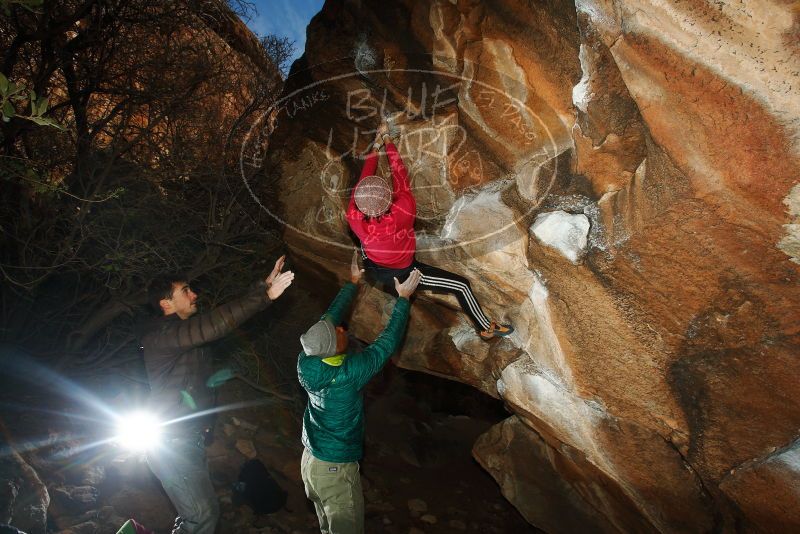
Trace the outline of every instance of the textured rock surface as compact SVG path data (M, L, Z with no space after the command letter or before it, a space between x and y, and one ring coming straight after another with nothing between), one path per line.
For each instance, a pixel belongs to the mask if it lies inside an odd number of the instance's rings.
M800 500L800 485L798 481L800 474L800 443L796 442L791 445L767 457L744 465L731 471L721 482L720 487L736 504L744 513L747 519L747 529L768 532L789 532L795 530L800 521L800 509L797 505Z
M589 219L583 214L572 215L560 210L538 215L534 223L531 227L531 231L539 240L543 244L556 249L575 264L583 254L587 245L587 239L590 227Z
M419 295L398 364L467 383L504 400L515 415L481 439L474 453L530 522L550 531L569 530L562 517L602 530L690 532L746 527L763 532L798 530L796 445L800 416L796 392L800 383L800 268L799 264L800 95L798 10L784 2L670 2L639 0L522 3L510 0L499 2L329 2L310 25L305 57L294 66L286 99L270 119L268 157L278 193L265 204L287 224L286 237L295 255L320 277L344 277L352 245L342 212L381 113L394 113L418 205L418 258L468 276L489 316L513 320L518 331L511 338L486 344L477 338L450 297ZM537 216L559 210L589 221L586 251L572 260L528 233ZM376 289L364 289L351 324L365 340L377 335L391 308L391 298Z
M484 468L498 480L507 498L513 502L524 496L529 504L522 509L527 520L548 532L615 532L619 530L631 532L648 530L647 524L634 511L631 505L580 452L563 444L559 453L548 445L539 434L524 425L518 417L511 417L482 436L475 445L474 452ZM606 516L598 512L598 509L611 513Z

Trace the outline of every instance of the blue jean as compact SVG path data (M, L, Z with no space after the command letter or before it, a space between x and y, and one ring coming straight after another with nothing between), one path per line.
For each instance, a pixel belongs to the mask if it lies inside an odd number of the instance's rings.
M213 534L219 517L219 503L209 475L205 452L202 442L198 437L188 438L174 438L160 446L157 450L147 454L147 462L152 472L159 480L179 515L185 520L183 530L191 534Z

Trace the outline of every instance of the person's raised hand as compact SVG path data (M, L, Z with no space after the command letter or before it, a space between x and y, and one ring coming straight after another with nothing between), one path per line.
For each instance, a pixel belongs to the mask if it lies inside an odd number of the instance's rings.
M270 300L275 300L282 295L286 288L290 286L294 278L294 274L291 270L278 274L267 289L267 294Z
M376 150L384 143L384 136L389 135L389 128L387 122L383 119L376 131L376 135L373 144L373 149Z
M351 263L350 276L352 284L357 284L361 278L365 270L359 267L358 260L358 249L354 249L352 260Z
M396 277L394 278L395 284L395 288L399 297L408 298L416 289L421 280L422 274L419 270L415 268L404 282L400 283Z
M382 120L377 130L377 135L379 138L389 133L389 128L388 124L386 120Z
M274 281L276 277L280 274L285 262L285 255L283 255L277 259L273 269L269 276L265 280L268 288L270 287Z

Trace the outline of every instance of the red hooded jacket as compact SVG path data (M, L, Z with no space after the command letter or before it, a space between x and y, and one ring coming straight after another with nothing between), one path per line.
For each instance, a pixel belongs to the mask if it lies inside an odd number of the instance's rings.
M414 224L416 216L416 203L410 188L407 170L394 144L390 142L385 144L393 179L393 196L389 211L380 217L368 218L356 207L354 196L355 188L352 193L346 215L350 227L360 240L364 251L368 258L380 266L398 269L406 268L414 261L416 243L414 231ZM378 162L378 154L374 152L368 156L364 165L359 182L366 177L375 174Z

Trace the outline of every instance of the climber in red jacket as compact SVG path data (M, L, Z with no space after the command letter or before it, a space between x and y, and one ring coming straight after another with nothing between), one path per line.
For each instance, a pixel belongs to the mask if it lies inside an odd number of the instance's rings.
M410 189L408 172L388 132L388 127L384 122L379 129L372 153L367 157L359 181L353 190L346 215L350 227L360 240L364 261L364 266L370 278L386 287L393 287L393 278L404 280L415 267L422 273L419 288L453 294L474 324L481 338L487 340L496 336L503 337L512 333L514 327L492 321L486 316L471 289L469 281L461 276L420 262L415 259L416 242L414 228L416 213L416 201ZM375 175L381 145L385 146L393 178L391 189L385 179Z

